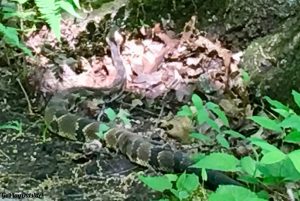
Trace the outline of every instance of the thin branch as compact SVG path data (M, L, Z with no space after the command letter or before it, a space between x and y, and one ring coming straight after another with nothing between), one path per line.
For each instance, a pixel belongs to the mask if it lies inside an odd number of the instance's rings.
M32 110L32 106L29 99L28 95L21 82L19 78L16 79L24 95L27 102L29 114L32 115L34 114Z

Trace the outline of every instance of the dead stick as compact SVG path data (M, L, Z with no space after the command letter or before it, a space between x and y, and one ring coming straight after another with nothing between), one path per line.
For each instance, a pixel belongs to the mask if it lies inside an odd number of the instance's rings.
M30 102L29 98L26 91L23 86L19 78L16 79L24 95L27 102L29 114L32 115L34 114L32 110L32 106Z

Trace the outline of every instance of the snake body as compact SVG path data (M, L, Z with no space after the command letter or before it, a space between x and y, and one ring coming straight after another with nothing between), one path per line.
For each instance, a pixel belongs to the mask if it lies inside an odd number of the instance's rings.
M132 162L145 167L164 172L181 173L185 171L189 173L193 173L200 175L201 170L197 168L190 168L193 162L184 152L177 150L173 150L171 147L162 145L156 142L136 134L125 129L117 128L111 128L102 140L107 147L123 154ZM68 108L70 100L70 91L55 94L50 100L45 111L45 121L51 131L59 135L73 140L88 141L99 138L97 134L99 130L100 122L75 114L70 113ZM241 185L240 183L232 179L219 171L207 170L208 179L204 183L208 189L215 190L220 185L226 184L235 185ZM112 58L116 67L121 65L120 79L116 81L118 84L122 83L122 72L124 77L125 72L124 68L118 59L119 53L115 42L108 39L109 44L112 52Z
M104 137L103 142L107 147L123 154L133 163L159 171L171 173L181 173L185 171L189 173L194 173L200 176L200 169L188 167L193 164L193 161L183 152L179 150L175 150L147 138L141 136L122 128L113 128L108 131ZM100 122L68 112L68 106L69 94L57 93L59 94L54 95L49 102L45 112L45 122L48 124L51 131L63 137L73 140L86 141L90 141L94 139L100 139L97 135L99 130ZM208 189L215 190L220 185L241 185L240 183L232 179L226 175L218 171L211 170L207 170L208 179L204 183Z

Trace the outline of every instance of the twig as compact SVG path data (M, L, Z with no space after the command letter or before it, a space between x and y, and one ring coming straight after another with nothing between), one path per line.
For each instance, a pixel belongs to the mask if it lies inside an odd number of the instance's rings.
M11 160L11 159L5 152L0 149L0 153L6 157L7 159Z
M44 122L43 115L38 115L39 118L42 118L36 121L25 129L24 131L25 133L31 129L32 128L33 128L39 124L39 123Z
M27 102L29 114L32 115L34 114L32 110L32 106L30 102L29 98L26 91L25 90L19 78L16 79L25 97Z
M157 117L158 115L155 113L145 109L137 107L133 107L135 108L131 108L130 111L134 109L141 111L146 113ZM129 103L127 103L122 101L122 104L126 106L133 106Z
M161 108L159 115L155 124L155 127L157 127L159 123L160 118L161 119L166 103L164 101L166 97L166 96L168 93L169 92L165 92L162 98L162 102L163 100Z

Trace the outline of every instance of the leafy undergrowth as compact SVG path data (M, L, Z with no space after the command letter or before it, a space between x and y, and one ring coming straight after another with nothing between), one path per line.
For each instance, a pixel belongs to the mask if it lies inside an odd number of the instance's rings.
M296 183L300 181L300 151L299 147L300 139L300 117L296 112L285 105L268 97L263 98L269 103L271 109L274 113L271 118L266 116L254 116L248 117L261 127L258 132L248 137L246 137L240 133L230 129L228 121L224 113L218 106L211 102L204 104L200 97L194 94L192 98L193 106L184 105L176 115L187 116L194 120L199 124L207 123L217 133L216 139L221 146L227 149L227 152L215 152L208 155L198 155L195 157L195 163L192 167L202 168L201 177L205 180L207 177L205 169L210 169L236 173L238 177L237 179L244 183L246 187L234 186L230 185L226 186L221 186L214 192L208 194L208 201L236 201L243 200L260 201L272 199L293 200L300 198L299 184ZM141 176L140 179L152 189L165 193L165 198L160 200L195 200L195 195L199 189L198 175L184 173L180 175L170 174L166 174L162 176L152 177ZM238 138L252 145L252 150L249 155L238 158L230 153L230 138ZM272 132L280 143L276 146L271 144L261 136L262 130ZM211 139L203 134L199 133L192 133L191 137L195 138L204 142ZM215 121L210 118L209 111L213 112L224 123L220 127ZM295 103L300 107L300 94L294 90L292 93ZM276 195L281 195L281 198L277 198Z
M300 151L299 147L300 139L300 116L293 110L287 106L279 102L268 97L264 97L270 107L269 116L265 115L259 116L250 116L247 118L260 126L256 133L249 135L245 135L237 131L230 128L230 122L219 106L211 102L204 103L199 96L193 94L192 101L192 105L184 105L176 115L190 118L197 126L208 125L215 133L214 139L204 133L196 132L191 133L190 137L205 143L209 141L217 141L222 149L213 152L207 155L201 154L194 155L195 163L192 167L202 168L201 177L205 180L207 177L205 169L220 170L226 172L234 173L240 181L244 183L246 187L230 186L220 186L216 192L207 192L200 187L201 184L198 179L198 175L183 173L178 175L174 174L168 174L154 177L140 176L141 180L150 187L155 190L163 193L165 197L160 200L197 200L224 201L251 200L255 201L272 199L277 200L294 200L299 199L300 195L299 186L297 183L300 179ZM32 53L19 38L19 33L26 33L31 31L26 29L22 26L34 23L41 22L40 18L46 21L51 28L58 41L61 37L61 29L60 25L62 9L73 15L79 17L75 10L76 8L80 8L79 1L45 1L37 0L33 3L26 0L21 0L14 4L5 3L1 6L4 12L3 19L7 21L0 24L0 33L4 41L8 46L20 48L25 55L32 55ZM231 142L233 140L243 141L246 145L251 145L251 151L245 155L241 155L233 154L232 150L233 146ZM117 114L110 107L104 111L111 122L118 118L126 124L129 124L128 115L120 110ZM23 135L22 123L19 121L11 121L6 124L0 125L0 131L11 129L15 131L19 135ZM296 103L300 108L300 94L294 90L292 94ZM10 26L9 20L16 20L21 27ZM103 124L100 135L109 128ZM212 114L218 118L219 122L212 118ZM225 61L228 56L220 54ZM35 5L36 9L26 9L31 7ZM36 29L35 25L29 29ZM247 77L246 73L242 76Z

